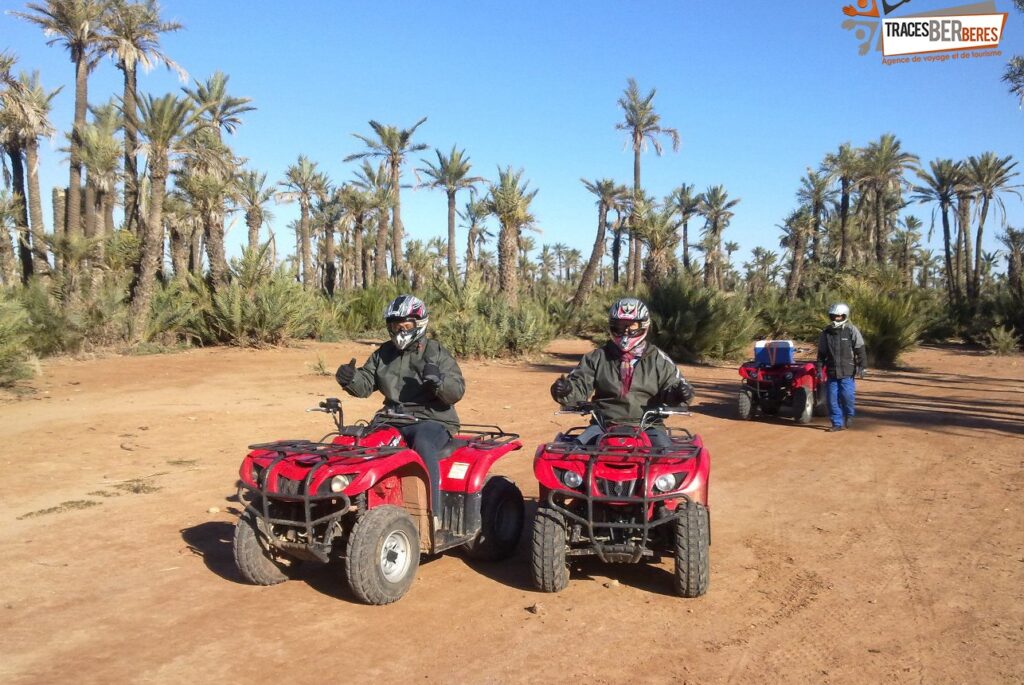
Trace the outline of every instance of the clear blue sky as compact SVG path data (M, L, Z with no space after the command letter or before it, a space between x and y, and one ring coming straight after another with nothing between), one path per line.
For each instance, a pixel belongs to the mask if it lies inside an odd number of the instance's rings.
M454 144L467 150L477 175L495 179L497 166L513 165L539 190L534 206L543 244L561 242L589 251L596 222L594 200L578 180L608 177L631 183L632 155L615 125L622 117L616 102L631 75L644 90L657 87L656 107L665 123L682 133L680 152L643 156L643 184L660 197L684 181L703 188L720 183L741 200L725 238L741 243L740 260L757 244L778 250L778 224L793 207L801 175L846 140L860 146L890 131L925 162L940 157L962 158L990 150L1024 161L1024 113L999 79L1011 54L1024 54L1024 18L1008 0L996 0L997 10L1009 13L1001 56L934 64L882 65L880 52L860 57L854 32L842 29L844 0L800 0L787 3L606 1L501 3L434 0L430 2L363 2L240 0L196 1L164 0L164 17L184 23L185 30L164 37L163 49L195 78L204 80L218 68L230 75L230 93L251 98L256 108L229 142L236 152L276 181L300 153L311 157L336 183L350 179L354 166L341 160L362 147L352 132L369 134L368 119L407 127L427 115L415 139L447 151ZM64 49L46 46L41 30L5 13L0 16L0 48L16 51L21 69L40 69L45 87L64 86L52 115L56 127L67 129L73 116L73 68ZM403 191L403 219L412 237L425 238L446 232L446 199L441 191ZM90 79L90 101L95 104L121 92L121 73L105 60ZM67 184L66 169L56 141L43 149L43 188ZM140 91L161 94L181 87L172 74L160 69L140 76ZM272 208L280 246L294 244L284 228L299 212L293 204ZM959 4L953 0L914 0L896 14L930 11ZM1007 196L1008 223L1024 228L1024 203ZM240 218L229 232L229 252L236 253L246 231ZM998 219L989 219L985 244L995 250ZM931 207L910 207L929 226ZM0 0L0 9L24 9L24 3Z

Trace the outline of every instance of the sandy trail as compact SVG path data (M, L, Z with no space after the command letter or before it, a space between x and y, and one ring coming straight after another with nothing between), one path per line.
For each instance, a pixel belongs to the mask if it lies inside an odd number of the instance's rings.
M701 433L712 452L712 579L708 596L693 601L673 597L668 565L625 567L585 563L564 593L544 596L531 589L524 543L513 560L497 565L470 563L457 554L424 560L410 594L393 606L356 605L333 567L314 568L295 581L266 589L241 584L231 557L234 481L247 443L286 437L317 437L327 430L323 415L303 412L323 396L340 394L333 378L314 375L311 368L320 354L331 365L370 353L367 344L343 343L264 351L216 349L161 356L47 361L32 396L0 400L0 459L4 466L0 543L0 679L3 683L245 681L330 682L355 676L466 682L530 681L555 675L594 682L1024 682L1024 362L929 348L907 355L907 370L874 373L858 387L860 410L855 430L835 435L784 420L742 422L732 419L738 380L734 367L680 367L699 392L692 418L674 421ZM526 447L498 464L532 498L537 494L530 464L534 448L576 419L555 415L546 387L590 346L582 341L558 341L536 362L464 362L468 393L458 408L465 423L491 422L521 433ZM350 418L370 417L380 399L346 399ZM33 514L66 503L66 511Z

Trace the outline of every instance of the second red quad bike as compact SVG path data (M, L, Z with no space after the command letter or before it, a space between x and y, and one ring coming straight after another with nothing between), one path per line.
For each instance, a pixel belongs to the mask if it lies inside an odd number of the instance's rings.
M533 467L539 483L539 498L532 539L532 574L535 587L546 592L561 592L569 583L569 561L584 556L594 556L605 562L636 563L671 556L675 563L674 590L683 597L698 597L707 591L709 580L710 523L708 505L710 455L699 437L686 430L665 428L671 443L666 447L653 447L646 429L667 416L689 413L683 408L659 407L646 412L639 426L607 424L592 404L585 403L559 413L592 414L603 433L591 444L584 445L577 439L585 428L573 428L538 448Z
M747 420L753 419L758 412L769 417L789 413L798 424L809 424L814 416L824 416L828 414L824 368L815 361L792 359L792 347L788 354L781 359L762 358L759 350L755 350L755 359L742 364L738 369L742 384L738 396L737 414L740 419Z
M505 559L515 551L524 521L524 502L519 488L509 479L488 473L497 459L522 446L516 434L506 433L496 426L465 426L442 452L440 502L431 502L429 476L421 457L406 445L395 426L417 421L401 405L379 412L370 423L344 426L340 400L328 397L316 410L331 414L338 429L318 441L288 440L252 445L240 468L240 500L246 508L235 528L234 557L241 575L253 584L270 585L285 581L292 566L303 561L343 561L349 587L360 601L378 605L394 602L407 592L415 577L421 553L432 554L462 547L470 557L486 560Z

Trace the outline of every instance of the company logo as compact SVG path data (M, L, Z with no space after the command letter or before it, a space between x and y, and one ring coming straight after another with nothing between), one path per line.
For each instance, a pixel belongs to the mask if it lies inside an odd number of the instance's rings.
M897 17L893 17L890 13L912 0L857 0L856 5L845 5L842 10L849 18L842 22L842 28L852 32L860 42L859 54L863 56L872 50L883 53L883 63L921 62L922 58L908 58L912 55L929 55L924 61L945 61L951 59L997 55L1007 17L1006 13L997 12L993 0ZM941 56L935 53L952 53Z

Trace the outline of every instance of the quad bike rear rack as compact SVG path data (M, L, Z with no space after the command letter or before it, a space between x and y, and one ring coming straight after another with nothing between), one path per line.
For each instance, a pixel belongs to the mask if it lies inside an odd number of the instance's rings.
M663 448L642 446L628 447L586 446L570 441L562 441L546 444L545 454L587 455L585 475L580 491L562 488L548 490L547 505L567 518L585 527L589 540L589 548L567 550L570 556L596 555L604 562L637 563L643 556L654 556L648 545L652 529L682 517L678 505L675 511L654 507L656 518L649 520L647 514L651 506L670 500L683 500L688 504L692 502L689 496L676 492L653 495L647 495L652 463L661 460L687 460L698 456L701 448L693 445L694 436L685 429L666 429L673 446ZM639 485L642 495L594 495L590 493L602 490L595 486L595 466L600 458L643 459L642 475L634 484L634 489ZM639 512L639 522L598 522L594 520L594 503L624 505L636 508ZM597 541L595 532L600 529L614 529L638 531L642 537L637 543L607 544ZM578 515L556 502L557 495L586 503L586 518ZM575 433L571 430L564 435L571 437Z
M238 500L259 519L266 528L265 532L272 545L291 551L305 550L322 561L328 561L328 549L323 545L315 542L314 527L324 524L328 525L348 513L353 506L350 498L343 493L309 494L310 486L317 472L335 458L371 459L394 454L408 448L402 447L361 447L303 440L288 440L250 445L249 449L276 453L274 459L253 478L259 487L253 488L240 481L238 489ZM298 483L294 493L271 492L266 486L268 475L285 459L293 455L317 460L310 464L304 479ZM271 517L270 506L271 500L283 501L302 504L303 520ZM283 525L305 529L306 544L279 540L272 537L272 525ZM314 506L329 499L337 504L328 514L314 517Z

